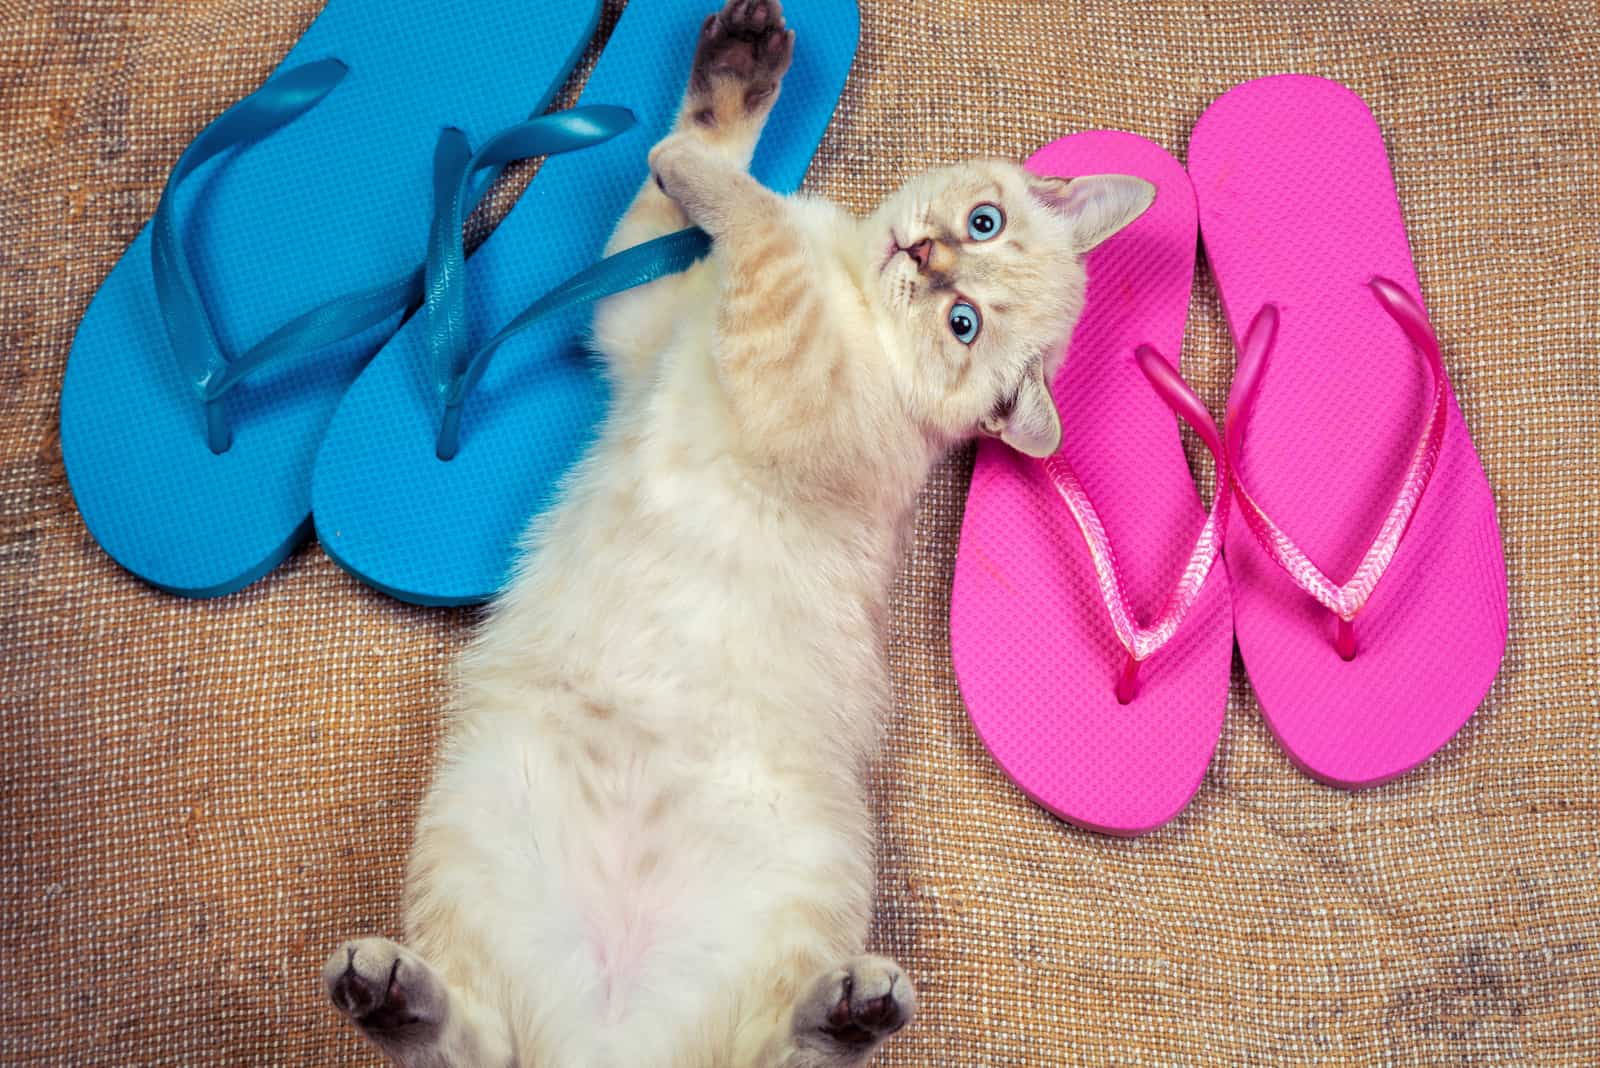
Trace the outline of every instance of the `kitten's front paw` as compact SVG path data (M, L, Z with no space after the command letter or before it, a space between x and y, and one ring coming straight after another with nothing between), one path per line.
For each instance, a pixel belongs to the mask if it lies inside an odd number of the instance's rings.
M814 1038L847 1049L865 1051L901 1029L909 1022L915 1012L916 998L913 986L896 963L882 957L863 956L853 958L818 980L807 1003L797 1018L797 1027L810 1028Z
M705 21L696 51L690 83L694 121L701 126L714 129L764 115L775 100L778 87L792 60L794 33L787 28L779 0L728 0L722 10Z
M444 1020L448 996L441 980L426 961L395 943L383 938L369 938L348 942L333 953L323 967L323 979L332 1002L365 1032L380 1038L437 1028Z
M653 148L648 158L650 170L659 189L687 211L691 210L697 178L702 179L712 161L710 152L695 138L683 133L676 133L668 136Z

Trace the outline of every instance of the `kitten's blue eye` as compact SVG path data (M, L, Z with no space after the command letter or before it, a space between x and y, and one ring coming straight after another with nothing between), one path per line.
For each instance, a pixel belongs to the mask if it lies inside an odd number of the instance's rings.
M948 322L955 337L964 345L971 345L980 331L981 318L977 310L970 304L963 302L956 302L949 311Z
M975 241L986 241L998 235L1004 229L1005 219L1001 209L993 204L984 203L974 208L970 214L967 222L969 236Z

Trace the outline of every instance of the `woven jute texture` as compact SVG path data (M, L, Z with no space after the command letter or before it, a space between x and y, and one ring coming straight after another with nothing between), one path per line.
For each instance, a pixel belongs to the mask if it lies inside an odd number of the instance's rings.
M1600 714L1596 695L1600 520L1600 19L1592 0L1575 3L1030 3L864 0L860 56L807 185L862 212L913 171L980 153L1018 157L1073 129L1120 126L1184 153L1186 134L1208 101L1240 80L1286 70L1333 76L1365 96L1388 139L1421 279L1460 401L1496 490L1509 557L1513 638L1498 681L1477 718L1421 771L1357 796L1311 784L1275 748L1237 665L1223 743L1195 803L1172 825L1139 841L1117 842L1062 826L1033 806L995 769L969 727L949 666L947 604L970 454L953 457L931 481L896 598L892 648L898 700L875 790L883 837L876 946L902 960L922 989L922 1016L880 1059L885 1065L1600 1064ZM323 1002L316 969L342 937L395 930L401 866L438 731L445 667L475 621L472 612L409 609L357 585L312 546L244 593L202 604L146 589L99 552L75 513L61 465L56 403L73 331L96 287L153 209L166 172L202 123L259 83L320 8L317 0L4 0L0 5L0 700L0 1062L7 1064L377 1064L377 1059ZM1233 360L1212 285L1201 270L1183 364L1218 412Z

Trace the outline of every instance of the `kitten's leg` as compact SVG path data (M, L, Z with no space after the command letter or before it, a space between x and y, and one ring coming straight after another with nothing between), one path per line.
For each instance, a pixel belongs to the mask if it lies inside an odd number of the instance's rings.
M873 956L854 957L814 980L795 1008L787 1047L777 1061L781 1068L851 1068L864 1062L884 1040L908 1024L915 1010L915 993L909 980L893 961Z
M655 182L693 224L705 230L717 243L717 251L734 265L755 248L769 248L773 240L783 240L786 221L783 198L769 190L713 146L693 135L677 132L662 141L650 155Z
M747 168L792 56L794 33L786 28L779 0L732 0L704 23L674 135L695 139L740 171ZM677 302L684 276L678 274L606 299L596 309L594 334L597 348L611 359L619 374L627 375L646 365L663 347L682 308ZM665 194L653 177L646 181L605 248L606 255L688 227L691 223L679 204Z
M333 953L322 970L325 986L333 1003L381 1050L400 1068L508 1068L514 1062L505 1023L450 986L428 962L409 950L384 938L369 938L346 943Z
M786 28L779 0L730 0L721 11L705 20L673 136L682 135L696 140L740 170L747 169L765 122L778 98L782 79L792 60L794 33ZM607 246L608 254L691 225L679 205L665 195L653 176L647 179Z
M667 194L680 204L690 219L716 239L703 301L714 309L711 355L739 451L759 467L794 472L808 469L807 478L853 493L861 465L853 456L817 448L818 441L834 435L826 421L849 418L854 406L843 401L853 378L836 326L829 314L827 289L815 284L819 238L814 236L827 208L820 204L800 209L693 139L675 133L652 152L652 165ZM838 226L846 229L854 224L838 211Z

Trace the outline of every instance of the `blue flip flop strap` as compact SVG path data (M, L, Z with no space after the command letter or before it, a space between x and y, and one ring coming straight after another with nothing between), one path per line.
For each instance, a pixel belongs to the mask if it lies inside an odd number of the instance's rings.
M401 277L368 289L339 296L285 323L252 347L229 361L224 372L214 380L206 395L208 399L219 397L262 365L278 358L316 350L356 335L417 303L422 290L424 270L419 266Z
M314 108L348 73L346 66L333 58L300 65L275 77L219 115L188 146L170 173L152 220L152 268L155 290L169 340L180 370L206 404L208 441L213 452L225 451L231 438L219 403L221 394L239 379L229 375L229 361L223 353L190 268L178 230L174 200L176 189L200 166L233 147L255 143Z
M282 355L313 350L358 334L420 301L427 278L426 263L402 277L369 289L337 297L284 325L233 361L215 393L220 394L260 365ZM510 148L532 144L540 155L565 152L597 145L624 131L635 122L632 113L620 108L583 107L527 122L493 138L479 154L493 156L475 171L489 171L474 188L465 179L453 193L450 210L464 218L480 201L505 163L531 153L523 151L490 153L506 139ZM537 141L528 135L517 141L506 136L524 127L555 132ZM441 138L441 146L453 134L464 148L465 136L451 127ZM461 226L458 221L453 228L459 255ZM462 272L459 258L450 268L456 276Z
M485 372L494 352L506 341L545 318L569 307L601 299L687 269L710 251L711 237L699 228L688 228L629 248L605 258L575 274L534 301L474 353L462 373L453 380L443 396L445 406L435 452L441 460L451 460L459 449L461 413L466 398Z
M467 209L466 190L477 172L529 156L565 149L548 147L604 130L606 139L634 125L633 114L622 108L597 106L581 108L521 123L498 134L473 154L460 130L448 129L440 136L435 155L435 221L431 232L426 271L426 336L443 411L435 452L443 461L453 458L459 449L461 412L464 402L486 370L491 356L503 343L535 323L563 309L602 298L685 269L707 253L711 238L696 227L637 245L591 265L542 295L475 352L470 352L462 226Z
M434 210L425 269L426 336L436 388L444 399L456 393L470 364L463 224L475 201L469 192L480 171L494 171L515 160L571 150L606 141L634 126L634 113L624 108L600 105L582 107L527 120L500 131L473 153L462 130L446 128L436 144L434 163Z

